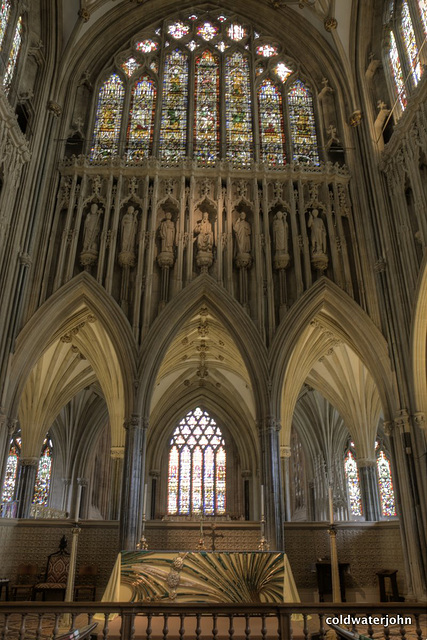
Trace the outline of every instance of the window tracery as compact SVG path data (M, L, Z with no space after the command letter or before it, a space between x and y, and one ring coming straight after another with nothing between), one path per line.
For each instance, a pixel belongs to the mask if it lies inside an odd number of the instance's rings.
M273 167L284 165L291 141L294 148L293 156L298 162L319 164L312 95L301 81L295 85L294 64L284 60L278 45L264 37L257 43L260 34L231 16L209 12L167 21L159 28L139 34L132 48L118 56L116 69L102 83L99 90L90 159L99 160L124 153L128 161L133 161L155 154L164 161L173 163L189 154L202 164L212 166L222 157L236 165L247 166L257 159ZM291 135L285 136L286 124L291 121ZM123 114L124 104L129 105L130 114ZM287 81L293 76L292 87Z
M225 513L226 505L226 458L225 443L220 429L213 418L205 411L197 407L194 411L190 411L180 422L174 431L169 455L168 476L168 513L183 515L195 514L220 515Z
M11 5L9 0L2 0L1 4L0 21L0 52L2 49L3 43L5 36L9 20Z
M344 462L344 467L347 484L347 489L350 511L353 516L362 516L362 504L360 486L358 467L354 453L350 447L346 454Z
M22 43L22 15L18 19L10 52L8 62L6 68L5 74L3 80L3 87L6 94L8 94L10 90L15 72L16 67Z
M12 439L6 464L6 469L1 500L2 504L13 500L17 476L17 471L19 459L21 452L21 437L16 437Z
M418 53L418 49L409 9L408 3L405 1L402 6L402 14L401 31L406 50L407 55L410 65L413 81L416 86L421 78L421 66Z
M35 484L33 500L33 504L47 505L49 496L51 478L52 464L52 442L48 436L44 441L38 467Z
M377 469L379 492L380 493L381 509L382 516L387 517L393 517L397 515L396 510L394 491L392 478L390 461L381 445L377 441L377 450L376 454L377 460Z

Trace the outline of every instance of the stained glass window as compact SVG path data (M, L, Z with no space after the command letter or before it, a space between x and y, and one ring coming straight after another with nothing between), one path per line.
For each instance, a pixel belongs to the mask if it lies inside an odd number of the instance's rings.
M128 77L132 76L135 71L139 66L139 63L134 59L136 58L131 57L122 64L122 68Z
M135 159L144 157L149 155L153 139L156 97L156 90L153 80L147 76L143 76L139 81L134 84L132 92L130 114L128 127L127 144L126 154L128 159Z
M177 22L169 26L168 31L170 35L176 39L180 39L187 35L190 29L190 27L182 22L181 21L177 21Z
M143 53L150 53L155 51L159 48L158 47L157 43L150 39L146 39L146 40L138 42L137 42L135 46L137 50Z
M224 440L220 429L213 418L205 411L197 407L194 411L190 411L174 430L169 457L168 480L168 513L184 515L195 514L220 515L225 513L226 505L226 456Z
M424 29L424 33L427 37L427 0L418 0L418 5L422 23Z
M285 163L285 142L282 103L282 97L279 91L270 80L266 80L261 85L258 91L258 95L260 126L261 160L267 163L271 166L282 165Z
M161 120L160 153L162 158L174 160L185 155L186 145L187 117L188 75L188 57L178 49L177 49L166 56L164 72L162 116Z
M407 56L411 69L411 70L414 83L416 86L421 78L422 70L418 55L418 49L413 26L409 10L408 3L405 1L402 6L402 12L401 33L405 45Z
M22 42L22 17L20 16L17 23L14 35L12 46L10 52L5 74L3 80L3 86L6 94L8 94L11 86Z
M10 12L11 6L9 0L1 0L0 23L0 50L1 52L3 42L5 35L8 23Z
M347 484L347 490L351 514L355 516L362 516L362 507L360 487L358 468L356 460L351 450L348 450L345 458L344 467Z
M194 148L195 156L209 164L215 161L218 156L219 146L219 65L218 58L209 51L205 51L201 56L196 59L195 92L195 120L194 137L195 141Z
M292 86L289 92L288 97L289 114L291 129L291 136L293 156L293 160L297 162L318 164L319 162L313 105L311 94L307 87L298 79Z
M246 37L247 33L246 29L241 25L237 23L232 23L229 27L227 31L227 34L230 39L237 41L239 41Z
M113 155L118 152L118 148L124 96L124 90L123 83L118 74L114 73L104 82L100 90L99 94L94 133L94 141L91 153L91 158L103 158Z
M21 450L21 438L12 438L11 444L6 464L6 469L1 500L2 503L9 502L13 500L15 489L17 473L18 463Z
M377 450L377 467L379 490L381 502L381 507L382 515L386 517L396 516L396 509L390 462L382 449Z
M49 438L46 438L43 444L41 456L39 462L36 479L34 491L33 504L47 505L49 496L51 478L52 456L52 444Z
M390 42L389 59L391 71L394 81L399 101L403 110L405 108L407 103L407 99L402 69L395 39L393 31L390 31Z
M264 57L271 57L277 55L278 51L277 47L267 44L263 44L265 45L257 46L256 51L257 55L260 55Z
M275 67L275 71L278 76L282 82L285 82L288 77L292 74L292 69L288 68L285 64L286 63L280 63Z
M225 81L226 89L225 93L226 121L227 158L244 165L250 163L252 156L252 145L253 141L252 132L249 69L248 59L239 52L236 52L226 58L226 76Z
M208 41L212 39L216 36L218 32L218 28L210 23L211 22L205 22L204 24L199 26L197 30L197 34L202 37L205 41Z

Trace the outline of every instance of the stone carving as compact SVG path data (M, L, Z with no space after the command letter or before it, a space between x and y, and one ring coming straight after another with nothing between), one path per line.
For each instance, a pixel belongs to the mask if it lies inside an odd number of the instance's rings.
M81 264L87 269L92 265L95 264L98 256L98 241L102 211L99 207L97 203L92 203L89 211L86 215L83 233L83 249L80 255Z
M274 255L274 269L285 269L289 265L290 257L288 251L288 239L289 229L287 221L287 212L279 209L274 217L272 226L273 234L273 243L275 252Z
M174 261L175 230L175 224L172 219L172 214L169 212L165 212L165 217L160 224L158 234L161 240L161 251L157 258L158 263L160 267L169 267L173 265Z
M129 266L134 266L135 262L135 256L134 249L137 226L137 215L138 213L132 205L129 205L126 212L123 216L121 223L121 249L118 258L120 266L124 267Z
M246 219L246 212L241 211L237 220L233 225L236 241L236 265L240 268L245 268L249 267L252 261L251 252L251 225Z
M328 258L326 253L327 249L327 244L326 229L323 221L321 217L319 217L319 211L317 208L313 208L309 215L307 226L311 229L311 234L310 238L311 242L311 260L315 268L322 271L326 269L328 264Z
M211 223L209 219L209 215L206 211L202 213L202 218L196 224L194 230L196 245L197 249L196 260L197 265L203 269L206 269L212 265L213 259L213 232Z

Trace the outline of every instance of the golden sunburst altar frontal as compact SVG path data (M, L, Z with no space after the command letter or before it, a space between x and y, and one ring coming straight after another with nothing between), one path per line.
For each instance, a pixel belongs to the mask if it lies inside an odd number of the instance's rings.
M200 603L267 603L300 602L291 569L286 554L277 552L166 552L132 551L119 554L103 599L139 602L151 602L168 601Z

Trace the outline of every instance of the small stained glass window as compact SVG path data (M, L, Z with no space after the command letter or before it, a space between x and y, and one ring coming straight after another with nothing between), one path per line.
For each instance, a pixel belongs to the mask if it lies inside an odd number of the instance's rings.
M387 517L396 516L396 509L390 462L382 448L377 451L377 470L382 516Z
M150 154L153 138L156 97L156 89L153 80L147 76L143 76L139 81L135 83L132 91L130 115L129 119L126 155L129 160L133 160L148 156Z
M219 151L219 59L209 51L205 51L201 56L196 59L195 90L195 111L194 146L195 156L208 164L212 164L217 159Z
M344 467L347 484L347 490L351 515L360 516L362 515L362 506L359 477L358 468L356 460L351 450L349 450L345 457Z
M285 64L286 63L279 63L274 69L276 73L282 82L285 82L288 77L292 74L292 69L288 68Z
M422 72L421 64L419 58L417 45L413 26L410 14L408 3L405 1L402 6L402 12L401 33L405 45L407 57L411 68L412 76L415 86L417 85L421 78Z
M5 73L3 80L3 87L6 94L8 94L10 90L12 83L22 43L22 17L20 16L17 23L7 65Z
M50 439L46 438L43 445L38 467L34 491L33 504L47 505L49 497L51 479L52 461L52 443Z
M313 105L311 94L307 87L298 79L292 86L289 92L288 97L289 115L291 127L291 137L293 153L293 160L297 162L319 164L319 162Z
M256 54L264 57L270 57L274 56L278 54L278 50L277 47L267 44L266 44L256 47Z
M21 438L13 438L10 446L9 453L6 463L6 469L1 500L2 503L13 501L16 483L18 463L21 451Z
M237 23L232 23L227 30L227 34L229 38L235 41L239 41L243 39L247 34L247 30L241 25Z
M269 80L265 80L261 85L258 91L258 97L260 126L261 160L271 166L281 165L285 164L285 141L282 102L282 97L280 93L273 83Z
M227 159L246 166L252 160L252 148L253 144L249 70L249 61L241 52L235 52L226 58L225 96L226 118Z
M124 90L123 83L118 74L113 73L104 83L101 87L99 93L94 134L94 141L91 153L91 158L94 159L108 157L117 153L120 133L124 95Z
M154 41L150 39L147 39L136 43L135 48L139 51L143 53L150 53L156 51L158 48L158 44Z
M189 41L186 46L191 50L189 51L195 51L193 50L197 47L197 43L193 40Z
M169 456L168 475L168 514L188 515L192 514L219 515L224 514L226 509L226 454L224 440L220 429L213 418L205 411L198 408L188 414L179 424L173 434Z
M393 78L398 99L403 110L405 109L407 102L407 98L402 69L396 43L393 31L390 31L390 42L389 59L391 71Z
M1 0L0 19L0 52L2 49L3 42L8 24L10 13L11 5L9 0Z
M190 27L182 22L181 21L177 21L177 22L169 26L168 31L168 32L172 37L176 39L180 39L184 37L189 33L190 29Z
M209 22L205 22L204 24L200 25L197 29L197 34L201 37L206 41L210 41L212 39L217 35L218 31L218 27L217 27L213 25Z
M187 126L188 75L188 57L181 51L177 49L166 56L164 69L163 92L163 98L160 141L160 152L162 159L175 160L185 155L186 148Z
M139 66L139 63L132 57L129 58L129 59L124 62L121 66L124 71L128 77L132 76L133 74Z
M427 0L418 0L418 6L421 19L423 25L424 31L425 36L427 36Z

